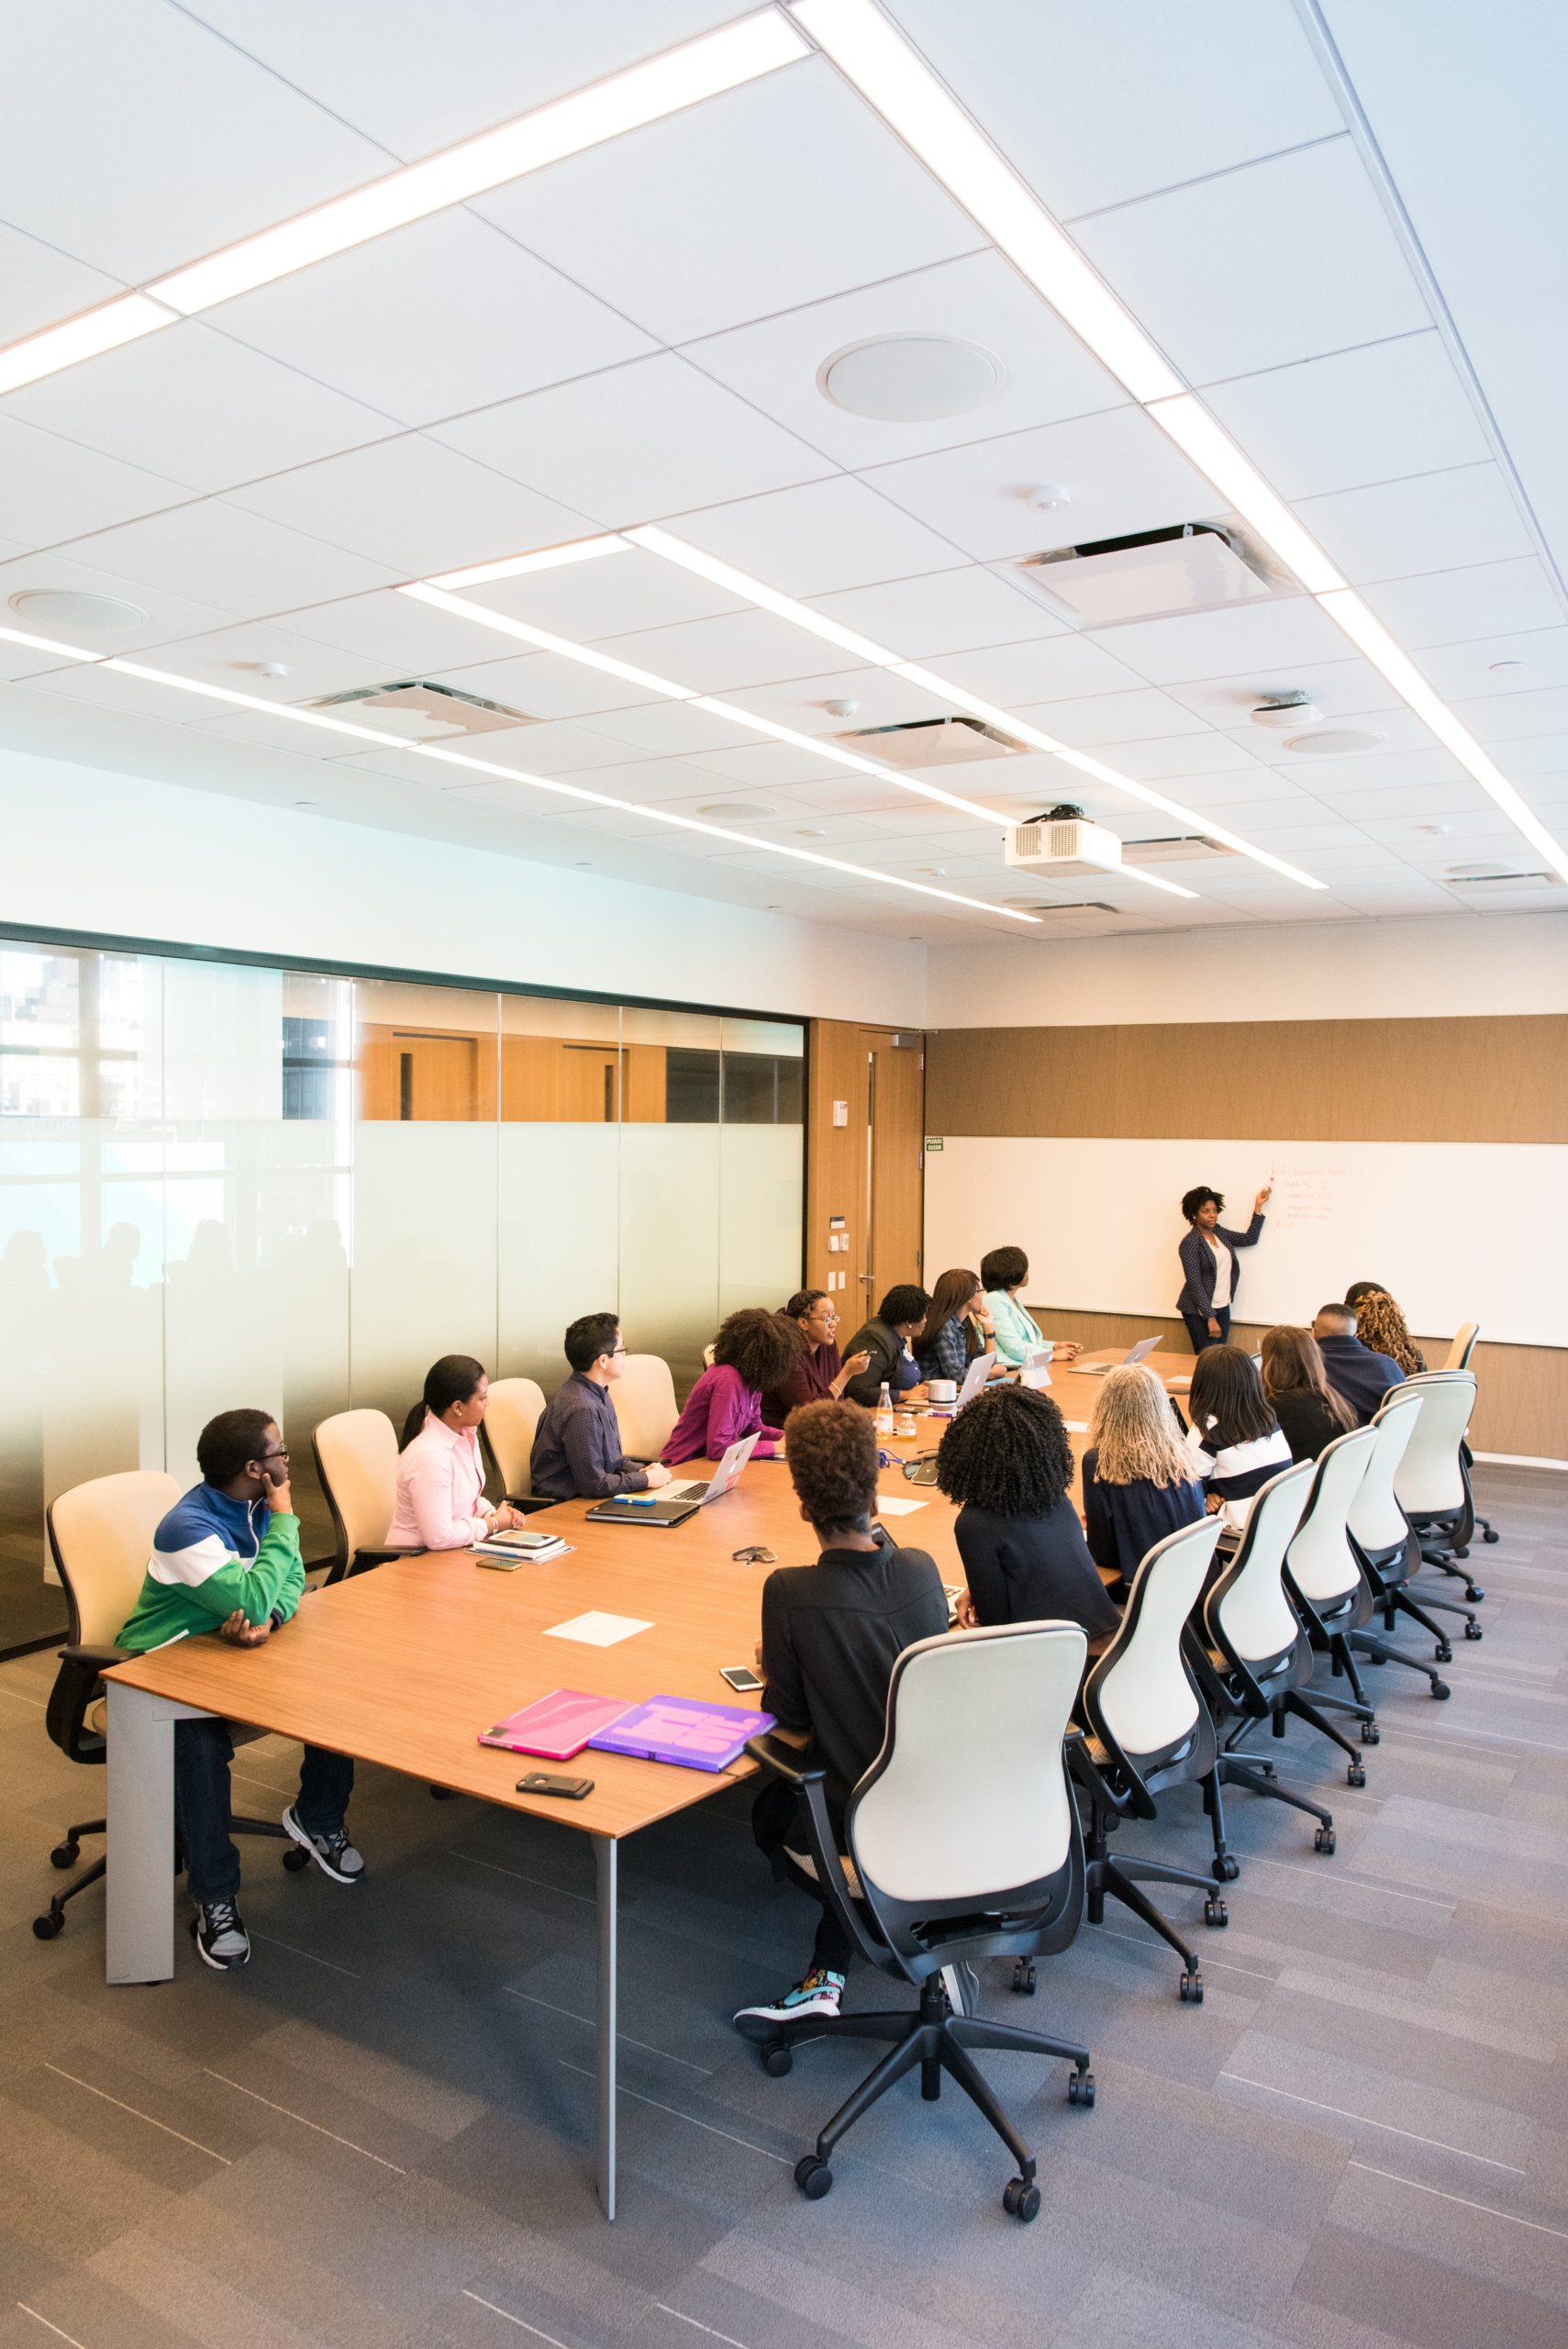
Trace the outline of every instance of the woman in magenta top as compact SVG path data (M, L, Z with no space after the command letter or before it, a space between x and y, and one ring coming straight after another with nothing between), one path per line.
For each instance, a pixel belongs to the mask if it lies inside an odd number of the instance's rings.
M782 1431L763 1423L762 1393L778 1387L805 1350L805 1341L794 1322L759 1307L732 1313L721 1326L714 1344L714 1364L700 1375L661 1455L666 1465L701 1459L720 1460L730 1445L755 1432L762 1436L753 1456L772 1456Z

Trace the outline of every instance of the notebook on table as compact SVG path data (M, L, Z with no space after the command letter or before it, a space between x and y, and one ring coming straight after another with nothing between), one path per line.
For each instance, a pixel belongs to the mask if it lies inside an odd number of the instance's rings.
M586 1520L669 1527L681 1523L704 1506L732 1489L761 1437L755 1433L730 1446L709 1479L672 1484L656 1491L614 1496L586 1511Z
M724 1771L737 1760L750 1739L774 1726L774 1717L768 1712L667 1695L657 1695L630 1709L589 1739L592 1749L663 1762L709 1772Z
M603 1730L628 1709L626 1700L568 1689L558 1689L527 1706L479 1734L479 1743L562 1762L579 1754L595 1731Z

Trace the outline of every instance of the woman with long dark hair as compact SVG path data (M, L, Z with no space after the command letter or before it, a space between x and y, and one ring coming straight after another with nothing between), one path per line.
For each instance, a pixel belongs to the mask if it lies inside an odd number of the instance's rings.
M1359 1424L1354 1408L1329 1382L1320 1348L1308 1330L1283 1324L1266 1330L1261 1341L1262 1388L1296 1461L1316 1460L1327 1444Z
M484 1367L474 1358L456 1354L439 1358L427 1374L421 1397L408 1412L402 1434L394 1514L386 1546L441 1551L470 1547L491 1533L524 1524L524 1516L506 1503L496 1509L483 1499L484 1470L476 1434L485 1410L489 1385Z
M962 1384L971 1362L983 1352L996 1361L996 1342L991 1311L977 1273L962 1267L943 1272L936 1281L923 1327L913 1341L913 1349L922 1379L946 1379Z
M1223 1344L1209 1346L1196 1357L1189 1393L1187 1449L1193 1474L1207 1487L1206 1507L1210 1515L1223 1510L1233 1530L1244 1525L1253 1496L1279 1471L1292 1464L1292 1451L1263 1389L1253 1357L1239 1347Z

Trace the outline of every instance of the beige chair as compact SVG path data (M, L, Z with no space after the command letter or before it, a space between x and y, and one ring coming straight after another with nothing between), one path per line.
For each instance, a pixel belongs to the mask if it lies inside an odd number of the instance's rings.
M658 1459L679 1417L672 1373L666 1361L654 1354L627 1354L622 1377L612 1384L609 1390L617 1417L624 1453L640 1462Z
M130 1615L140 1592L157 1527L181 1496L175 1478L161 1471L127 1471L92 1480L61 1494L46 1512L50 1545L70 1607L70 1636L49 1701L46 1722L50 1740L73 1762L101 1766L106 1758L106 1703L101 1673L130 1653L117 1646L117 1634ZM106 1860L101 1856L50 1901L48 1910L33 1920L36 1937L52 1939L63 1930L65 1904L105 1874ZM71 1825L50 1856L61 1870L76 1865L83 1836L106 1832L103 1818ZM234 1831L284 1839L282 1824L235 1816Z
M333 1415L317 1425L311 1439L318 1478L331 1514L338 1552L325 1580L328 1585L408 1553L385 1546L395 1503L398 1446L392 1420L382 1411L362 1408Z
M496 1379L490 1382L485 1415L481 1426L481 1442L506 1499L520 1507L529 1499L531 1451L538 1424L546 1406L541 1387L533 1380L521 1376Z
M1479 1332L1479 1325L1474 1322L1463 1324L1457 1332L1451 1343L1442 1368L1448 1371L1467 1369L1471 1367L1473 1354Z

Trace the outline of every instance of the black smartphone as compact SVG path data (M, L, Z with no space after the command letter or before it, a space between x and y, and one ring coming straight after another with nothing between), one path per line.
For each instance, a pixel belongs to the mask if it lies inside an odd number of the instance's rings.
M739 1693L756 1693L763 1689L764 1682L748 1666L721 1667L721 1676L732 1689Z
M534 1771L517 1781L517 1791L533 1795L555 1797L573 1800L584 1799L593 1789L595 1782L591 1778L558 1776Z

